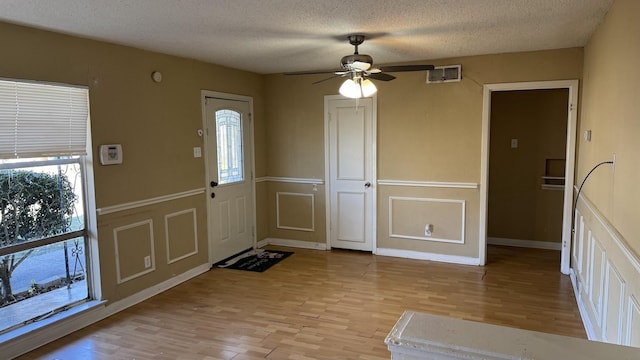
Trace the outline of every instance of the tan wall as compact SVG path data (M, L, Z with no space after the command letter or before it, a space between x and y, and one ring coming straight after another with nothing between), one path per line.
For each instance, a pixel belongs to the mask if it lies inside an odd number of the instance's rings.
M266 171L263 83L261 76L191 60L7 24L0 23L0 41L4 49L0 66L0 77L88 85L91 110L92 137L94 152L100 144L120 143L123 147L124 164L116 166L101 166L94 162L96 208L100 208L202 188L206 185L203 158L193 158L193 146L203 146L203 140L195 133L202 125L200 92L204 89L250 96L254 98L256 153L256 174L261 177ZM206 198L202 194L178 200L98 217L98 232L103 298L116 301L207 262ZM116 265L118 261L124 278L141 272L145 256L150 254L150 243L154 245L156 270L119 284L116 280ZM119 260L115 258L114 229L140 222L151 221L153 225L119 232L122 253ZM168 265L167 248L175 254L186 254L196 241L198 245L198 253ZM183 218L166 216L194 208L198 229ZM155 69L163 73L163 81L157 85L149 76ZM178 239L171 233L184 233L186 238ZM165 220L169 225L169 236L165 235ZM264 223L264 219L259 216L258 223Z
M436 65L462 64L462 82L427 86L424 72L396 73L397 79L388 83L378 82L378 164L378 180L395 180L459 182L479 183L480 179L480 161L483 84L494 83L568 79L581 79L583 49L574 48L559 50L469 57L436 61ZM418 189L414 187L378 186L377 247L478 257L479 190ZM339 80L310 85L323 76L286 76L275 74L266 77L265 100L269 105L265 115L269 124L267 131L268 175L324 179L323 96L337 94ZM420 197L467 200L465 245L415 240L390 238L388 230L390 196ZM414 229L424 227L425 216L412 225Z
M563 188L556 189L544 187L542 178L549 167L549 176L564 176L564 161L560 160L558 167L553 163L547 164L548 159L565 159L568 109L568 89L541 90L493 92L491 101L488 215L488 237L549 242L561 242L562 230ZM517 149L511 147L511 139L518 139Z
M581 181L595 164L612 158L612 154L616 154L615 170L609 164L594 171L584 187L583 192L594 204L603 215L622 236L636 253L640 253L640 222L638 218L640 202L640 168L637 163L640 156L640 102L638 96L640 92L640 42L637 37L640 32L640 23L636 20L640 12L640 2L633 0L617 0L585 48L585 62L582 110L582 115L579 129L580 133L588 129L592 130L592 142L586 142L582 136L578 136L579 148L576 175L577 182Z

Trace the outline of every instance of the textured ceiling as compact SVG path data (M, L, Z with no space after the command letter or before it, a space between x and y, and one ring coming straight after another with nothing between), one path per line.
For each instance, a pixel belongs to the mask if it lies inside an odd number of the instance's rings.
M350 34L365 34L369 38L360 48L360 52L372 55L377 64L384 64L462 56L584 46L597 25L601 22L613 0L334 0L16 0L0 0L0 20L195 59L259 73L266 73L337 68L341 57L354 51L345 38Z

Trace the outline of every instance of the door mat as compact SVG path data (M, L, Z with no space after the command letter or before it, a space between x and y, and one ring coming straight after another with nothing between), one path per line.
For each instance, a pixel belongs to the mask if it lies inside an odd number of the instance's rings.
M259 272L263 272L287 257L293 254L294 252L257 249L242 254L223 263L217 264L216 267L223 268L241 270Z

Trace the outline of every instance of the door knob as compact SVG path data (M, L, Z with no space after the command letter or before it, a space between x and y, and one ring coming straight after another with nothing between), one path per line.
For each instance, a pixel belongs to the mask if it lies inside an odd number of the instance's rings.
M216 194L215 196L215 193L212 192L210 195L212 199L215 198Z
M210 184L211 187L215 187L218 186L218 182L214 181L211 181Z
M371 187L371 183L370 182L366 182L364 185L365 188L370 188Z

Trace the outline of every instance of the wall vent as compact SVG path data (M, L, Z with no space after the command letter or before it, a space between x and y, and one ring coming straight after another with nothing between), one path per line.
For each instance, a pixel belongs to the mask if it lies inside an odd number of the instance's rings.
M459 82L461 79L461 65L451 65L445 66L436 67L432 70L427 71L427 78L426 80L427 84L434 83Z

